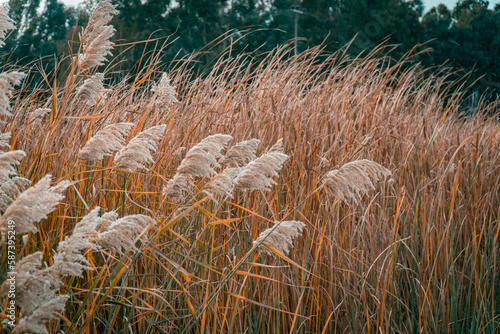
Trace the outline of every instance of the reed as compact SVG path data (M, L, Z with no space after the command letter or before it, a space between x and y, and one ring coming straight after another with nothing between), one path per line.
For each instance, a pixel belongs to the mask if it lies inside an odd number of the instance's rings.
M108 0L100 2L81 38L84 42L63 87L50 87L51 101L37 91L14 90L12 80L3 86L5 96L0 131L0 166L1 232L4 237L11 219L16 222L17 302L15 329L7 324L7 295L0 296L0 327L3 332L176 333L405 333L409 332L470 333L497 333L500 329L499 299L500 271L500 146L499 101L479 103L469 116L461 116L465 95L460 82L449 82L447 68L428 70L413 62L411 53L398 60L391 59L386 46L352 59L343 50L329 55L319 45L295 56L289 45L281 46L257 59L229 48L198 76L189 67L196 57L180 59L166 67L159 63L161 48L141 61L147 66L136 77L108 84L105 96L90 94L92 103L82 103L80 89L109 55L112 45L110 20L117 10ZM7 286L8 243L0 244L2 293ZM0 9L0 41L4 30L12 28ZM50 108L50 116L32 120L36 111ZM102 39L109 41L98 48L93 42Z

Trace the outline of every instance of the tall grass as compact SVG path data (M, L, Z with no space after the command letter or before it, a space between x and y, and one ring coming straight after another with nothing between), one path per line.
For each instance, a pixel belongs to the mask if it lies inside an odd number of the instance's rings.
M84 253L88 268L81 277L65 277L58 293L68 295L65 311L45 325L49 332L116 333L406 333L410 332L495 333L500 331L499 225L500 209L500 125L495 118L481 115L499 113L499 102L478 105L474 117L459 118L464 93L459 82L448 83L445 69L427 70L412 62L411 54L395 62L380 47L365 56L351 59L342 51L328 55L318 46L293 57L290 46L281 46L257 61L244 53L236 54L230 47L199 76L190 71L190 58L173 63L168 69L169 85L178 89L170 104L158 103L157 88L163 73L158 53L145 56L146 67L137 77L114 83L104 79L105 92L93 96L93 104L78 99L79 87L96 71L78 72L76 58L65 82L56 82L57 72L47 76L45 91L20 89L12 102L12 118L5 118L0 130L12 132L11 148L25 152L17 173L35 183L50 172L55 180L72 181L61 204L24 241L17 237L18 260L40 251L45 268L55 264L58 244L71 234L76 223L96 208L122 216L144 214L157 222L134 244L138 249L91 249ZM282 137L284 154L288 157L267 190L234 190L230 197L210 192L213 175L201 177L188 176L180 199L163 191L192 147L213 134L230 134L234 139L220 149L222 155L237 143L255 138L261 141L255 153L260 158ZM152 159L145 159L145 169L125 169L115 164L112 154L89 161L79 160L79 152L98 131L121 122L132 123L126 142L154 126L166 125L155 151L151 146ZM375 189L338 199L322 185L328 172L361 158L374 161L391 171L393 178L376 183ZM267 228L281 229L277 222L293 220L304 223L303 233L293 240L293 247L286 256L277 244L252 244ZM2 244L1 281L7 276L7 246ZM31 121L38 108L50 108L50 115ZM3 323L2 332L9 333L13 329ZM9 301L1 299L2 310Z

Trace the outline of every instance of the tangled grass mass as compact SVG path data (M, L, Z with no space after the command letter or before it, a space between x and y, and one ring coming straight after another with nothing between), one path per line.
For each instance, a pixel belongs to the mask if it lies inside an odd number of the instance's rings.
M145 70L118 83L110 80L111 65L98 73L99 66L108 63L113 48L111 18L117 14L116 6L106 0L98 4L80 37L81 49L72 58L63 83L48 87L30 82L23 70L7 64L0 76L0 255L0 333L500 333L500 125L497 116L500 102L477 101L473 116L458 117L466 99L459 82L448 82L444 68L433 72L411 62L411 55L397 61L381 55L384 46L354 60L342 52L327 55L319 45L295 56L289 46L281 46L257 60L246 54L224 53L201 74L194 74L187 60L164 67L159 60L160 49L145 60ZM4 6L0 10L0 45L15 26Z

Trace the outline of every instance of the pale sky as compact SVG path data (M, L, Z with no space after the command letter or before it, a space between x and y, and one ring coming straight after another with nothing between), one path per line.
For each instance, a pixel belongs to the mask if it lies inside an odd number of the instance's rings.
M441 3L445 4L448 8L453 9L457 1L458 0L423 0L425 5L426 6L425 11L429 10L432 7L436 6ZM84 1L85 0L59 0L61 1L67 5L76 5ZM493 8L495 4L496 4L500 3L500 0L489 0L490 6L490 8ZM9 0L0 0L0 4L7 2Z

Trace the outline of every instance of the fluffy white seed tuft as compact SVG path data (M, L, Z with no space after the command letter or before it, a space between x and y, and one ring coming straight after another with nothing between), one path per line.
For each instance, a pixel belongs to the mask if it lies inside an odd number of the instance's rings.
M122 254L122 249L136 251L135 242L137 237L143 233L146 229L155 224L155 221L149 216L139 214L137 215L130 215L116 220L108 219L108 221L104 227L103 231L98 235L96 241L102 247L116 251ZM105 216L102 217L104 220Z
M273 151L261 156L247 165L236 179L235 182L236 188L244 190L270 190L270 187L277 183L271 178L279 176L278 172L282 167L289 156L281 152Z
M87 70L97 66L103 65L106 60L106 56L111 55L111 50L114 44L110 39L114 34L115 30L113 26L107 25L111 20L113 16L117 14L116 5L111 4L109 0L100 1L93 12L85 29L79 38L82 45L82 53L78 55L78 65L81 70Z
M274 226L262 232L259 236L253 243L254 246L258 246L264 250L267 254L272 254L268 249L261 246L265 245L269 245L283 253L287 256L291 248L293 248L293 238L294 238L301 234L305 224L299 221L284 221L280 222L276 221L275 223L280 225L278 227Z
M15 222L16 226L16 233L20 234L28 232L37 232L37 228L34 224L43 219L47 218L47 214L54 210L56 206L64 197L61 193L71 184L67 181L63 181L54 186L50 187L51 175L45 175L38 183L24 191L19 196L7 209L0 219L0 231L4 234L8 221L11 220Z
M13 86L19 85L22 81L26 75L24 72L10 71L11 72L0 73L0 115L4 115L8 117L12 116L10 103L10 99L13 93Z
M158 143L165 131L167 125L160 125L149 128L140 133L135 137L124 147L117 153L114 159L114 163L115 167L131 171L138 169L146 169L143 163L153 163L154 161L151 151L155 152L158 148Z
M176 173L172 179L170 179L163 189L163 196L168 198L176 202L181 202L185 200L184 192L188 190L188 177L184 174L180 174Z
M255 154L259 146L260 140L256 139L252 139L244 141L238 143L228 150L225 155L221 162L222 165L233 167L240 167L245 165L256 158Z
M170 80L167 73L163 73L161 78L157 85L153 86L151 89L155 94L155 102L158 109L166 109L168 106L178 102L176 88L178 87L170 85Z
M103 83L104 77L104 73L97 73L84 81L83 84L79 87L76 93L76 98L81 101L86 103L88 105L92 106L96 104L96 99L100 97L104 88Z
M133 123L116 123L107 126L103 129L97 132L85 145L79 152L78 159L90 161L103 159L106 156L111 156L116 151L123 147L123 143L134 125Z
M9 11L9 6L10 5L6 4L1 7L0 8L0 47L4 46L5 44L4 39L5 41L6 33L8 30L12 30L16 28L15 23L8 15Z
M216 173L212 166L219 168L220 166L216 159L221 156L221 152L227 144L233 138L229 135L221 134L215 134L207 137L190 149L187 153L185 158L181 162L177 170L180 173L187 174L198 177L209 177Z
M207 183L207 187L212 189L205 192L212 194L217 194L223 196L227 196L232 199L232 191L233 193L236 178L239 176L243 169L238 167L230 167L232 168L227 168L217 175L209 182Z
M357 202L360 200L361 196L365 194L371 189L375 189L375 183L392 175L388 169L377 163L367 159L363 159L350 162L343 165L340 169L336 169L329 172L324 176L323 184L330 193L335 197L345 202L351 199Z

